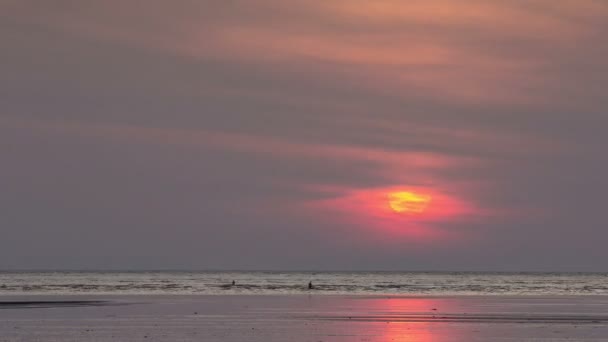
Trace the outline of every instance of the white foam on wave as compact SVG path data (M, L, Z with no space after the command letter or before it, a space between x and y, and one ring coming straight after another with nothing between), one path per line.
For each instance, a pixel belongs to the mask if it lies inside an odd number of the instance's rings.
M0 277L0 295L47 294L51 295L82 294L110 295L115 294L189 294L225 295L306 294L397 295L429 295L433 296L452 295L608 295L608 274L592 273L451 273L429 272L268 272L1 272ZM308 289L308 284L311 280L314 286L312 290Z

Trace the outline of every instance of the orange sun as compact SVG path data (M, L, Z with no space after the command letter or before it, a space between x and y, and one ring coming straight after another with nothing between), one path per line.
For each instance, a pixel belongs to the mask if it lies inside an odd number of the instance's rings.
M431 196L421 194L413 192L407 191L399 191L397 192L392 192L388 194L388 203L390 207L394 212L399 213L405 213L416 214L424 212L431 200Z

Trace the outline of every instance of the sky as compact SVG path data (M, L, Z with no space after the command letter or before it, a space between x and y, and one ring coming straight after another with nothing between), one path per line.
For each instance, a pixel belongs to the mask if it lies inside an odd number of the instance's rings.
M608 139L608 2L597 0L411 0L281 0L69 1L0 0L0 269L446 270L469 271L608 271L608 224L607 211Z

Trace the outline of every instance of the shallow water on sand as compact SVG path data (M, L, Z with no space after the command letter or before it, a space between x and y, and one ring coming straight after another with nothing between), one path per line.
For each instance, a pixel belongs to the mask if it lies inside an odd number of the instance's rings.
M78 297L80 305L72 306L64 304L75 297L32 296L39 302L45 302L46 306L33 308L21 304L0 308L0 341L237 341L361 341L384 342L392 341L411 342L495 341L608 341L608 297L582 296L538 297L534 296L516 297L501 296L481 297L403 297L286 295L278 296L162 296L141 296ZM89 306L83 305L88 299L102 301L105 305L95 302ZM6 303L6 297L0 297ZM55 307L53 301L59 301Z
M337 294L419 295L608 295L608 273L506 273L438 272L162 272L0 272L0 295L49 294L61 295L66 294L204 294L217 295L240 294ZM307 285L311 280L314 286L313 290L309 290ZM230 285L234 279L236 286Z

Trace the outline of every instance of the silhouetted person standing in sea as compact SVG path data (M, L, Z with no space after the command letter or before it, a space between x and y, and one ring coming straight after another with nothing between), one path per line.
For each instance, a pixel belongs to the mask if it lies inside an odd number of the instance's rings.
M313 289L312 281L310 281L308 285L308 289Z
M236 284L234 280L232 282L232 286L236 286L234 285Z

